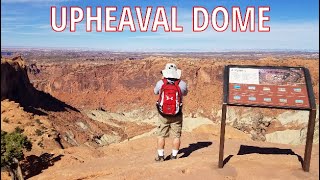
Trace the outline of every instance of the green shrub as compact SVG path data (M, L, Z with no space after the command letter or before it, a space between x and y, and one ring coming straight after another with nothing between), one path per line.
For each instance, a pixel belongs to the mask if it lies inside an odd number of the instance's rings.
M22 133L23 130L17 127L15 131L11 133L7 133L7 132L1 130L1 168L3 168L9 171L11 176L12 177L16 178L23 179L21 169L18 162L24 158L23 150L25 150L30 151L32 147L30 140L25 136Z

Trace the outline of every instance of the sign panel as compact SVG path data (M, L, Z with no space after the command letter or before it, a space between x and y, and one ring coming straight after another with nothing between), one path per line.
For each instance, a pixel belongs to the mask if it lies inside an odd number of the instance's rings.
M276 107L308 108L310 108L307 85L304 68L300 67L270 67L248 66L228 66L228 86L227 84L228 92L228 104L261 106Z
M302 168L308 172L310 167L310 161L312 153L313 134L315 125L316 113L316 106L315 99L311 82L311 77L308 69L301 67L286 67L264 66L247 66L227 65L224 70L224 88L223 86L224 97L222 107L220 138L219 159L218 167L223 168L225 159L223 159L224 153L225 130L227 114L227 106L234 106L259 107L284 109L301 110L308 110L310 114L309 115L308 130L307 134L305 151Z

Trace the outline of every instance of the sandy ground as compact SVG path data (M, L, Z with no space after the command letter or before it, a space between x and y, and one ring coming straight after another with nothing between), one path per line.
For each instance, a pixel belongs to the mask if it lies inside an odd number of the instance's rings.
M304 146L295 146L257 142L252 141L245 138L236 139L229 136L226 140L224 158L231 157L222 170L218 168L218 162L219 136L215 133L204 132L206 128L199 129L193 132L187 132L183 133L181 149L177 160L168 160L160 163L153 161L156 154L156 144L154 136L147 137L108 146L103 148L93 149L86 147L77 147L53 151L51 153L58 158L54 165L49 167L39 174L30 178L35 180L60 179L80 180L95 179L99 180L108 179L128 179L132 180L139 179L223 179L250 179L254 180L261 179L284 179L288 180L297 179L319 179L319 149L318 145L314 145L312 153L312 158L310 172L304 172L299 161L298 155L303 157L304 150ZM165 151L166 155L170 154L171 143L168 141ZM281 154L259 154L259 152L276 153ZM293 152L297 155L287 155ZM275 148L271 150L266 148ZM236 155L240 153L245 155Z

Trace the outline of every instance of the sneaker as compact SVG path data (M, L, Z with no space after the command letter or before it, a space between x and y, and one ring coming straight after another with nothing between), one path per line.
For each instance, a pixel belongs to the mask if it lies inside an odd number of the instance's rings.
M164 156L160 156L158 155L155 159L156 162L160 162L164 161Z
M173 156L171 153L170 158L172 160L177 159L177 156Z

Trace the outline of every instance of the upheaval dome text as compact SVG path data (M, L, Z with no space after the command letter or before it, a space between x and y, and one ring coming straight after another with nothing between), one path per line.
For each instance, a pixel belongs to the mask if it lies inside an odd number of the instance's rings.
M98 7L87 7L85 8L72 6L70 7L63 6L59 8L52 6L51 9L51 17L50 21L52 29L57 32L61 32L65 31L76 32L78 26L85 26L86 32L121 32L126 29L134 32L138 31L143 32L157 32L160 28L166 32L184 32L184 26L179 23L178 18L178 7L172 7L168 9L162 6L156 7L149 6L143 9L140 7L133 7L125 6L120 9L116 6ZM212 27L217 32L223 32L229 29L233 32L269 32L271 27L265 24L271 20L267 13L271 11L269 6L258 6L260 7L249 6L244 9L240 9L238 6L234 6L229 10L222 6L218 6L211 10L204 7L195 6L192 10L192 18L190 21L193 32L202 32Z

